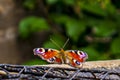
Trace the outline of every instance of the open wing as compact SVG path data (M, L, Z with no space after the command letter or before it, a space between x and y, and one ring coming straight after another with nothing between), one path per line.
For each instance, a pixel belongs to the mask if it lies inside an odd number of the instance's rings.
M88 57L87 53L83 52L84 51L74 50L66 50L64 53L64 54L66 58L66 63L74 67L80 67L81 63L83 63Z
M42 58L42 59L48 61L46 62L54 63L58 63L58 64L62 63L62 59L60 53L59 55L60 51L53 49L39 48L35 48L33 51L35 56L36 55L37 55Z

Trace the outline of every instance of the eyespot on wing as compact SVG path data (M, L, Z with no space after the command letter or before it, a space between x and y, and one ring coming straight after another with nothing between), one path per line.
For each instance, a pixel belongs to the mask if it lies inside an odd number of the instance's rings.
M81 51L77 51L77 53L80 57L81 59L82 57L85 61L88 57L88 56L86 52Z
M69 59L68 63L70 63L70 61L75 60L82 63L83 62L87 59L88 56L87 53L83 52L84 51L74 50L67 50L66 52L65 50L65 54L68 61Z
M45 49L43 48L35 48L33 49L34 55L39 55L37 54L43 55L45 53Z

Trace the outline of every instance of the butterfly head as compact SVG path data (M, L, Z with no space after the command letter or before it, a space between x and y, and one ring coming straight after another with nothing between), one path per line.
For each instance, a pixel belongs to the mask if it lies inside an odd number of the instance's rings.
M39 55L37 54L43 55L45 53L45 49L43 48L35 48L34 50L33 48L34 55Z

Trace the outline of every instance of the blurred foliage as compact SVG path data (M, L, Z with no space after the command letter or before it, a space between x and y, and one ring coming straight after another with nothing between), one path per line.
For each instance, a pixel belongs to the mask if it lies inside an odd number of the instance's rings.
M20 34L23 38L26 38L31 35L30 34L41 31L48 31L48 30L52 33L51 38L62 47L62 46L67 38L71 39L70 40L70 41L65 48L68 49L75 49L82 50L88 53L89 57L88 61L89 60L99 60L112 59L116 59L120 58L120 32L120 10L119 12L120 6L119 7L118 4L119 0L72 0L41 0L44 7L43 11L46 10L46 14L47 18L42 16L37 16L34 14L32 14L32 15L28 17L28 16L20 22L19 30ZM39 0L24 0L23 3L24 8L27 9L29 10L27 11L35 11L39 10L40 7L36 7L40 4ZM56 48L57 50L57 47L49 40L42 45L45 47ZM53 25L54 23L57 27L55 26L50 24L51 21ZM62 31L61 31L57 28L59 27ZM38 5L35 4L37 3Z
M27 62L22 63L25 65L32 65L35 64L33 65L45 64L49 64L47 62L39 59L33 59L35 60L31 60Z
M38 31L44 30L48 30L49 28L49 27L45 19L33 16L29 16L31 17L27 17L21 21L19 27L20 25L19 30L19 32L22 37L24 38L28 37L31 33Z

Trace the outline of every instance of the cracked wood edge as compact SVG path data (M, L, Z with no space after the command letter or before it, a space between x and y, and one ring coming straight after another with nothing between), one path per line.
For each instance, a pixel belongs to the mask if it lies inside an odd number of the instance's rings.
M79 68L101 68L102 67L107 68L111 68L120 67L120 59L116 60L112 60L98 61L92 61L84 62L82 67ZM46 65L33 65L36 66L40 66L51 67L55 67L58 68L56 67L61 68L74 68L66 64L48 64Z

